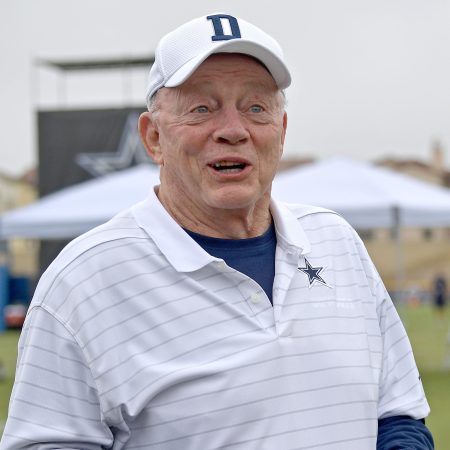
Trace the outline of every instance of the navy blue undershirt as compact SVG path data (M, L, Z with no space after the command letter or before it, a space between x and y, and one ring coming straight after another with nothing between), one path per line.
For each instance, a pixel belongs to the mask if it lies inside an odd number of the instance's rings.
M394 416L388 418L382 419L378 421L378 429L377 450L434 450L434 443L432 435L426 426L424 420L415 420L407 416Z
M262 235L257 237L245 239L225 239L206 236L193 232L189 230L185 230L200 246L212 256L223 259L229 266L253 279L261 286L272 303L272 294L275 269L276 234L273 222L266 232Z

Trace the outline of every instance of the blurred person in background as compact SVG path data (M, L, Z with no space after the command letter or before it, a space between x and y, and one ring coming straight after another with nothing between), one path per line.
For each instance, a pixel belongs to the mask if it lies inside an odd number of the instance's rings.
M445 311L447 303L447 294L448 296L447 287L447 282L445 276L442 274L438 274L435 278L433 282L432 296L433 298L433 304L439 319L443 321L445 317Z
M259 28L229 14L213 14L192 20L165 36L157 46L155 64L151 67L147 97L148 112L141 114L139 128L144 145L160 169L161 184L152 189L147 199L70 243L44 274L34 295L20 340L17 373L1 449L182 449L308 449L345 450L432 449L434 443L424 421L429 409L407 335L382 282L356 232L337 213L316 207L284 204L271 197L271 185L283 151L287 122L284 91L292 81L279 44Z

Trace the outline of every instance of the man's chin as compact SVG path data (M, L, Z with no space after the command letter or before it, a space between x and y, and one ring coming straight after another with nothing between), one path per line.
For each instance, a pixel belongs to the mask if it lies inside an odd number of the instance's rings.
M227 192L221 191L223 192L218 193L210 198L210 205L216 209L231 210L238 210L247 209L251 210L260 205L262 206L266 206L264 200L265 198L269 199L269 195L265 196L259 192L256 192L248 190L240 190L231 190Z

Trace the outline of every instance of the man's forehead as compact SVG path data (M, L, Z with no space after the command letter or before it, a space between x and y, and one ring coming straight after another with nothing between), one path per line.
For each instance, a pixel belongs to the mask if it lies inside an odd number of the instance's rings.
M273 85L276 89L276 83L272 76L264 64L256 58L251 56L237 53L219 53L211 55L205 59L187 80L180 86L192 84L199 78L203 79L202 83L207 83L210 76L214 76L214 78L220 78L223 74L224 78L230 75L235 76L243 82L265 85Z
M265 70L270 76L273 80L273 78L270 72L267 68L262 61L255 57L247 54L237 53L224 52L222 53L216 53L209 56L205 60L200 66L201 67L205 62L213 60L229 59L236 58L241 60L241 64L247 64L251 65L255 63L265 69Z

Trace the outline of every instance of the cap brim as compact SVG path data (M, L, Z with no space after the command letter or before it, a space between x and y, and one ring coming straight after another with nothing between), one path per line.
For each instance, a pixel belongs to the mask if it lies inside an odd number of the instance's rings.
M243 39L237 40L230 40L216 46L212 49L191 59L175 72L164 84L167 87L172 87L179 86L191 76L194 72L210 55L218 53L239 53L251 56L262 62L271 74L275 81L279 89L285 89L290 85L291 81L290 73L282 60L272 52L265 47L259 45L252 41L248 41Z

